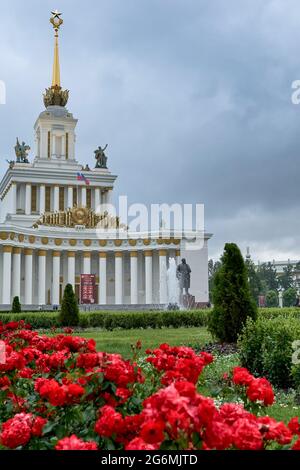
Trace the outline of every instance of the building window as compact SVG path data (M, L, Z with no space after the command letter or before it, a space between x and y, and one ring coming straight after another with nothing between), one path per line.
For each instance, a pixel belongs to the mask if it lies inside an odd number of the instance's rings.
M78 194L77 187L74 187L73 190L73 206L77 206L78 204Z
M87 208L91 209L91 188L87 188L86 195L86 206Z
M64 187L60 187L59 190L59 209L60 211L64 211L64 194L65 190Z
M51 187L47 186L45 189L45 210L46 212L50 212L51 208Z
M33 213L37 212L37 188L36 186L32 186L31 189L31 213Z

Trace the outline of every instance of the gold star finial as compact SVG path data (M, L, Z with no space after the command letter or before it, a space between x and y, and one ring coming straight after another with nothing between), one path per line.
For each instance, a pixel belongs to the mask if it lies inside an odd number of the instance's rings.
M63 23L63 21L61 17L62 13L61 13L56 9L55 11L51 11L52 17L50 18L50 22L53 26L53 29L54 27L56 33L57 33L60 27Z

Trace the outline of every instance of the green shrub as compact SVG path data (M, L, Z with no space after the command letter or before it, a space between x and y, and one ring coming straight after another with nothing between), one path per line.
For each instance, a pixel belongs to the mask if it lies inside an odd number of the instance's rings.
M286 289L283 293L283 306L286 307L291 307L295 305L297 297L297 289L291 287L291 288Z
M242 366L246 367L254 374L261 376L265 376L275 385L284 388L297 385L292 374L292 356L293 352L292 345L293 341L300 339L300 321L296 318L289 318L279 317L275 319L267 319L260 316L256 323L249 319L238 341L240 350L239 353Z
M277 291L273 290L269 290L266 295L265 301L267 307L277 307L279 304L279 300Z
M65 288L60 312L59 313L59 321L62 326L78 326L79 322L79 310L77 300L75 295L71 284L67 284Z
M272 308L260 308L258 311L260 317L268 319L276 318L280 317L289 318L300 318L300 308L292 307L278 308L280 307L274 307Z
M176 311L170 312L166 311L126 312L92 312L80 313L78 325L81 328L99 328L111 330L118 329L135 329L140 328L144 329L149 328L156 329L154 328L171 327L175 328L182 327L197 327L206 326L210 312L209 310L196 310L194 311ZM54 312L23 312L22 314L0 313L0 320L4 323L11 321L15 321L24 320L32 325L33 329L44 329L61 326L58 315Z
M20 313L21 311L21 306L20 301L18 296L16 296L13 298L12 309L12 313Z
M238 337L242 330L248 317L256 320L257 314L257 307L251 294L247 277L247 271L244 260L237 245L233 243L225 243L224 253L222 257L222 264L215 277L213 292L213 299L214 307L209 319L209 329L213 336L223 342L236 342Z

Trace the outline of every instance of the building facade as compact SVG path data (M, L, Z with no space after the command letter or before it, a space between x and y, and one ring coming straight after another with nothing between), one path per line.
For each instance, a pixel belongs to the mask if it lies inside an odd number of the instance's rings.
M14 296L19 296L21 303L27 307L36 306L56 305L60 304L65 284L70 283L80 299L80 274L96 274L96 286L95 305L146 304L168 304L167 270L170 258L175 258L177 263L181 256L186 258L192 269L191 291L197 302L208 303L208 282L207 267L208 257L207 244L210 234L204 234L203 247L198 250L188 250L184 238L162 233L138 233L130 237L126 236L126 227L121 230L119 218L110 216L107 209L111 205L116 176L109 171L104 149L98 148L96 167L92 170L79 164L76 158L76 129L77 121L67 109L68 91L61 89L58 50L58 33L62 22L60 13L55 12L51 20L55 33L55 45L52 86L45 91L44 98L45 110L39 115L34 125L35 155L31 162L28 156L28 147L23 143L18 142L15 148L16 160L11 162L0 183L0 301L2 308L10 305ZM111 225L118 228L118 235L114 237L98 230Z

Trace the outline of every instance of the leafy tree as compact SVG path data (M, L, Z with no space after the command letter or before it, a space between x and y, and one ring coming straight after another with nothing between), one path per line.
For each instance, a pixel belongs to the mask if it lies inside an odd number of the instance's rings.
M213 259L210 259L208 263L208 268L209 288L209 297L211 301L212 299L212 293L214 284L215 276L217 272L221 266L221 262L219 261L214 262Z
M261 281L254 263L250 258L247 258L245 262L246 267L247 269L247 273L250 291L256 303L258 303L258 297L262 291L262 281Z
M60 323L64 326L77 326L79 323L79 310L76 297L74 293L73 288L71 284L67 284L65 288L60 311L59 316Z
M284 307L288 307L295 306L297 298L297 290L294 288L290 287L283 292L283 305Z
M20 313L21 311L21 304L18 296L16 296L13 298L12 309L12 313Z
M244 260L237 245L233 243L226 243L222 259L222 264L215 276L215 280L213 290L213 299L214 307L209 319L209 329L212 334L221 341L228 342L236 342L248 317L256 320L257 314L257 307L251 295L247 275L247 271Z
M293 277L294 269L292 265L290 264L289 264L283 268L283 274L280 275L279 280L280 287L281 287L285 290L295 287L295 283Z
M279 303L279 301L278 294L276 290L269 290L266 294L265 302L267 307L278 307Z
M261 282L262 282L262 286L265 290L261 291L262 294L266 294L268 290L277 290L278 288L278 281L277 274L276 270L271 262L267 262L269 263L264 263L259 266L257 270L257 273Z

